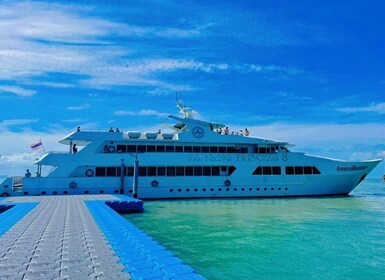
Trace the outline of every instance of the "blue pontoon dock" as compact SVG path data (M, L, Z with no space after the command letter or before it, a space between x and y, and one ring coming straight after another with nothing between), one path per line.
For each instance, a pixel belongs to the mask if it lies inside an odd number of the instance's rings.
M205 279L180 259L121 216L116 211L123 213L144 211L142 201L123 195L106 195L41 196L0 198L0 279L141 279Z

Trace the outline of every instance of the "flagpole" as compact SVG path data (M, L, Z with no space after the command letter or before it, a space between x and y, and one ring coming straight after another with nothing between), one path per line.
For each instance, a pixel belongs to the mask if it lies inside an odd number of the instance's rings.
M45 150L44 146L41 140L42 139L39 139L42 144L42 146L44 154L46 153Z

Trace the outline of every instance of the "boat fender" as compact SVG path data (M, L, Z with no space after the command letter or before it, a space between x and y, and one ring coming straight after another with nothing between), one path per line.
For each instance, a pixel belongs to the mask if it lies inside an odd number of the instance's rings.
M0 197L9 197L10 196L8 192L5 192L1 193Z
M226 185L224 186L230 186L231 185L231 181L229 180L225 180L224 184Z
M154 187L158 187L159 183L157 180L153 180L151 183L151 186Z
M88 177L92 177L94 175L94 171L91 169L87 169L85 173L86 176Z
M108 147L107 150L109 153L114 153L115 151L115 146L112 146L112 145Z
M77 183L73 181L74 182L72 182L69 184L70 188L76 188L77 187Z

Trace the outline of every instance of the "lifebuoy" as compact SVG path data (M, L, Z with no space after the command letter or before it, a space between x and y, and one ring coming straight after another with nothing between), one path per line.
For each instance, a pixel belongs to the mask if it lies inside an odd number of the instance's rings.
M115 151L115 146L112 146L112 145L108 147L107 150L109 153L114 153Z
M224 186L230 186L231 185L231 181L229 180L225 180L224 184L226 185Z
M70 188L76 188L77 187L77 183L73 181L74 182L72 182L69 184Z
M94 175L94 171L92 169L88 169L85 171L85 175L88 177L92 177Z
M153 180L151 183L151 186L154 187L158 187L159 183L157 180Z
M8 192L5 192L1 193L0 197L9 197L10 196Z

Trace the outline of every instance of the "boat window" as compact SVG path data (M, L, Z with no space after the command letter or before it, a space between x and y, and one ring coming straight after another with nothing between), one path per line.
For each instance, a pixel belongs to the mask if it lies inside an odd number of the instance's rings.
M194 172L193 171L193 167L189 166L187 167L185 167L185 175L188 176L193 176Z
M175 176L175 167L167 167L167 176Z
M127 152L130 153L136 153L136 146L134 145L127 145Z
M241 153L248 153L248 148L246 147L242 147L240 150Z
M165 146L157 146L157 152L165 152Z
M270 154L270 147L267 147L266 149L266 153Z
M258 153L259 152L258 147L259 146L255 146L254 148L253 146L253 151L254 153Z
M147 172L148 176L156 176L156 167L148 167L148 168Z
M158 173L157 171L158 176L165 176L166 174L166 168L164 167L158 167Z
M321 174L321 173L317 168L313 166L312 168L313 174Z
M176 167L176 176L184 176L184 167Z
M196 153L201 153L201 147L199 146L193 146L193 152Z
M107 171L106 176L116 176L116 167L107 167Z
M219 147L219 153L226 153L226 147Z
M281 145L281 149L285 152L290 152L286 147L282 146Z
M303 167L301 166L295 166L295 174L298 175L302 175L303 173Z
M146 146L142 145L138 145L137 147L137 151L138 153L142 153L146 152Z
M147 176L147 168L145 167L141 167L140 165L139 170L139 176Z
M255 175L281 175L281 167L279 166L260 166L256 168L252 174Z
M234 166L172 166L166 167L144 166L139 166L138 171L138 176L142 177L149 176L215 176L228 176L232 174L235 170ZM122 166L116 166L114 167L95 167L95 175L98 177L103 177L108 176L110 177L121 176ZM124 167L124 176L134 177L134 167ZM261 168L268 168L267 173L271 172L271 168L276 168L274 167L259 167L258 170L261 170Z
M273 175L281 175L281 167L279 166L274 166L272 167Z
M237 169L233 166L229 166L228 170L229 168L229 175L233 175L231 174Z
M294 167L292 166L286 166L285 170L286 168L286 175L293 175L294 173Z
M276 152L275 147L270 147L271 151L271 153L275 153Z
M262 175L262 166L261 168L260 166L256 168L252 174L255 175Z
M234 147L227 147L227 153L234 153L235 151L234 152Z
M221 176L225 176L229 174L228 173L227 166L221 166L220 169L220 174Z
M166 152L174 152L175 148L174 146L166 146Z
M208 153L209 151L209 147L207 146L202 146L202 150L201 148L202 152L203 153Z
M209 166L204 166L203 169L203 175L206 176L211 176L211 167Z
M192 146L185 146L184 148L184 152L187 153L191 153L192 151Z
M183 146L175 146L175 152L183 152Z
M305 166L304 169L304 174L308 174L306 175L311 174L312 174L312 167L310 166Z
M120 153L126 153L127 149L127 146L125 145L117 145L117 152Z
M220 168L217 166L213 166L212 169L212 176L219 176L220 174Z
M218 153L218 147L214 146L211 146L210 149L210 153Z
M269 166L264 166L262 169L264 175L271 175L272 173L271 167Z
M105 176L105 174L106 168L104 167L96 167L95 172L95 176L99 177L104 176Z
M155 152L156 151L156 147L154 145L150 145L148 146L147 147L147 152Z
M266 147L259 147L259 153L261 154L265 154L266 152Z
M127 167L126 170L126 175L129 176L133 176L134 174L134 167Z
M202 167L200 166L195 166L194 169L194 176L201 176L202 174Z

